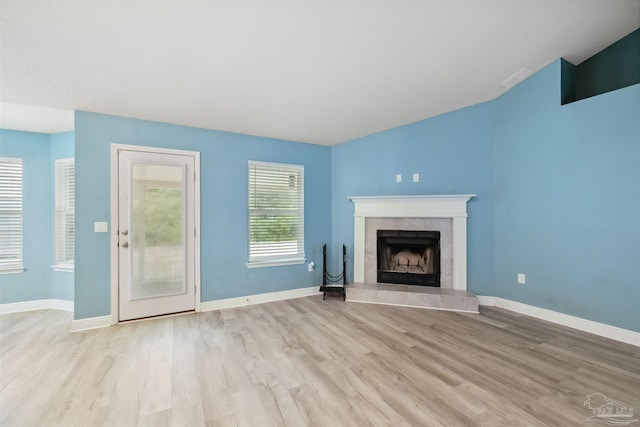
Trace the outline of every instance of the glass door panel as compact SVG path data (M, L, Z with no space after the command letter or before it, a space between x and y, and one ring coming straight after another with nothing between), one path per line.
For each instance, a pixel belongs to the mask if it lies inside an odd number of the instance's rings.
M196 283L194 266L195 242L195 157L190 155L152 152L152 148L144 151L121 150L118 154L118 278L119 321L193 310L195 306Z
M186 293L185 238L185 174L182 166L132 164L132 218L130 243L131 249L131 291L130 300Z

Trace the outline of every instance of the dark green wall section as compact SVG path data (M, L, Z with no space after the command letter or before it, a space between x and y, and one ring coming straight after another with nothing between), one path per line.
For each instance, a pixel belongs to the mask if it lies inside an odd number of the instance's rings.
M576 90L576 99L582 99L629 86L640 82L640 28L582 63L577 67Z
M561 103L562 105L576 101L576 71L577 67L565 60L561 58Z
M625 87L640 83L640 28L578 65L574 66L566 61L562 60L561 103L565 104Z

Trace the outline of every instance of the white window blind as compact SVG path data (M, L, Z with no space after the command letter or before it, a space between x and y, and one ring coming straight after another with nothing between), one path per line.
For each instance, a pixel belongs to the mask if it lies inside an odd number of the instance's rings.
M23 191L23 180L22 159L18 158L14 158L0 157L0 272L13 272L23 271L22 223Z
M74 158L56 160L56 166L55 173L56 177L55 196L55 229L56 267L63 269L72 269L74 264L74 239L75 177Z
M249 161L249 266L295 263L300 263L305 261L304 246L304 167L299 165L290 165Z

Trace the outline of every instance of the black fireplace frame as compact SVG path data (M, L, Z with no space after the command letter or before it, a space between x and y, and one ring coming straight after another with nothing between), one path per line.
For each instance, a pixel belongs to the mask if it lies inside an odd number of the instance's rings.
M441 286L440 244L440 231L420 230L377 230L377 282L384 283L439 287ZM418 252L426 247L435 248L432 267L434 271L430 273L415 273L404 271L389 271L389 269L384 269L383 263L385 247L400 248Z

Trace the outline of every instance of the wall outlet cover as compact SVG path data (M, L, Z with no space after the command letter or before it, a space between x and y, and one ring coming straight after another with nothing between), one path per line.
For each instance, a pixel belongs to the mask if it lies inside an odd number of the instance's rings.
M518 283L521 284L525 284L526 282L526 278L525 274L519 273L518 272L517 279Z

